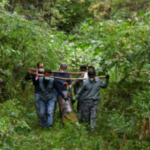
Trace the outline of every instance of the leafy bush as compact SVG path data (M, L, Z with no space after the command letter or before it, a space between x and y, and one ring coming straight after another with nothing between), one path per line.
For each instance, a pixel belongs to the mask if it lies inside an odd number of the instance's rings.
M21 104L18 100L14 99L12 100L7 101L2 104L0 104L0 116L1 114L0 123L0 138L2 142L1 145L5 145L7 143L7 139L8 141L13 139L13 135L15 135L17 130L18 131L21 132L23 129L23 133L31 129L30 128L29 125L28 125L23 117L25 113L26 110Z
M37 6L33 5L22 11L19 10L19 3L15 10L20 13L26 12L25 16L33 21L26 20L24 16L20 16L16 12L10 13L1 8L0 21L0 61L1 65L0 70L0 89L1 93L0 101L11 100L0 104L0 136L0 148L7 149L35 149L88 149L109 149L114 150L119 149L126 150L130 149L141 150L149 149L150 130L149 107L149 100L150 94L148 86L150 85L149 80L150 61L148 59L150 55L149 50L149 44L150 40L149 33L149 11L139 13L139 16L135 16L130 19L131 12L124 14L125 10L123 9L114 16L112 20L103 20L97 17L97 22L88 14L83 14L88 8L81 8L86 6L86 1L53 1L44 8L42 3ZM39 61L45 62L45 66L55 70L58 65L58 63L64 61L69 65L69 71L77 70L80 64L94 65L99 75L110 74L110 83L108 87L105 91L101 91L102 95L98 117L96 132L92 134L87 131L83 124L79 127L73 126L64 127L60 119L55 115L53 127L44 130L39 127L36 116L33 97L31 97L31 85L24 82L24 77L27 70L30 66L33 67ZM55 29L60 28L68 32L72 30L69 35L62 31L52 31L48 24ZM119 5L124 1L112 1ZM123 15L127 15L127 19L122 19ZM41 15L44 9L44 16ZM97 10L98 15L101 11ZM48 23L44 22L45 18ZM32 17L36 17L35 21ZM40 17L40 21L36 20ZM94 9L91 9L94 14Z
M55 62L59 61L58 60L57 57L50 44L52 39L51 37L52 33L48 30L46 26L42 28L38 27L40 26L36 26L33 22L25 20L23 16L20 16L15 13L11 14L5 11L1 11L0 18L0 64L1 62L0 73L1 74L0 83L1 86L0 91L1 95L0 100L6 99L10 99L14 97L20 90L24 90L24 78L26 71L27 73L27 68L32 67L34 67L37 62L44 62L46 67L48 67L52 68L56 67ZM52 57L53 61L51 59Z

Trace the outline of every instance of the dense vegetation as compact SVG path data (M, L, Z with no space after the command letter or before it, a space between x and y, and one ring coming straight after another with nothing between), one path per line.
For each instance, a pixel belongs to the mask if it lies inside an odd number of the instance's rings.
M102 1L92 0L94 1L78 0L45 0L41 1L37 0L25 0L21 1L17 0L0 0L0 95L0 149L17 150L36 149L43 150L50 149L54 150L65 149L70 149L75 150L82 149L103 150L107 149L114 150L149 150L150 146L149 142L150 138L150 103L149 99L150 95L150 50L149 52L150 44L150 3L146 0L136 0L131 2L127 0ZM44 62L46 68L57 69L60 62L66 62L69 66L68 70L73 71L77 71L80 64L95 65L98 75L110 74L110 82L109 87L105 90L101 90L102 96L98 117L97 127L95 132L92 136L83 125L77 126L63 126L59 114L59 110L55 113L54 125L52 129L47 129L43 130L38 124L34 107L33 88L31 83L24 80L25 75L29 67L34 67L38 61Z

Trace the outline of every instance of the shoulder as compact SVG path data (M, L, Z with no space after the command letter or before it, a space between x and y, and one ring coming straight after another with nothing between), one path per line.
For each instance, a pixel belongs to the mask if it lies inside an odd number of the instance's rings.
M95 76L95 80L98 81L102 81L100 78L96 77Z
M54 76L59 75L59 73L55 73L53 74ZM54 70L56 71L60 71L59 68L58 70Z
M87 80L83 80L83 85L85 85L89 83L89 79L85 79Z
M55 72L61 71L59 69L54 71L57 71ZM56 73L55 73L53 74L58 74Z

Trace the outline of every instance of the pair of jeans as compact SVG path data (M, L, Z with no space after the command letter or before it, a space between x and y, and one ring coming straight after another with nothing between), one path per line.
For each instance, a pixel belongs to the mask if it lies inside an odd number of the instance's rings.
M54 109L55 103L55 98L53 98L53 99L45 101L41 100L39 100L40 112L40 122L43 128L47 127L51 127L53 122Z
M39 94L37 93L34 94L35 100L35 106L38 118L39 121L40 119L40 113L39 100Z

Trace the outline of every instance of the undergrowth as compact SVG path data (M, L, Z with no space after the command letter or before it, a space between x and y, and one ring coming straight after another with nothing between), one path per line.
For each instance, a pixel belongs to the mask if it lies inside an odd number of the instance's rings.
M89 132L84 124L64 126L61 120L58 108L57 109L54 118L54 123L52 128L42 129L38 122L37 116L35 111L34 100L33 96L26 96L26 103L21 99L15 99L7 101L0 105L0 112L1 116L0 121L0 149L17 150L36 150L46 150L50 149L55 150L104 150L108 149L113 150L128 150L129 148L132 150L148 150L150 134L149 125L149 103L148 99L150 95L150 92L137 92L138 94L133 95L130 103L128 103L121 101L121 98L116 99L108 104L109 100L111 100L105 97L110 93L109 88L105 91L106 92L102 91L103 95L103 99L101 101L99 109L97 125L96 129L94 133ZM118 108L113 106L113 104L123 106Z

